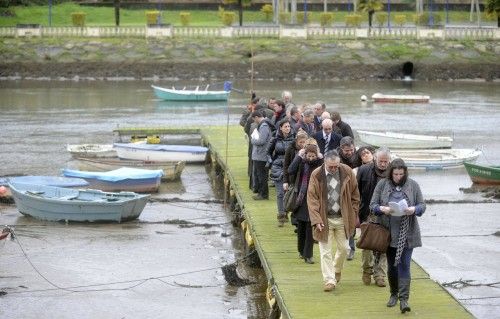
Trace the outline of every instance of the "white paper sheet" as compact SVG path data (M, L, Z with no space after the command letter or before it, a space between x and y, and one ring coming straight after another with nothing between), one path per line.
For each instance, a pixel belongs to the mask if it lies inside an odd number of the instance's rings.
M408 207L407 201L404 199L400 200L402 201L396 202L390 202L388 203L391 209L391 215L394 216L401 216L406 215L405 211Z

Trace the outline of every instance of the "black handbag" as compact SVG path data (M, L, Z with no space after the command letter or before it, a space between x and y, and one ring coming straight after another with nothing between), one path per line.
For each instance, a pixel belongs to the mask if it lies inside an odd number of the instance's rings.
M296 202L298 194L299 189L298 188L298 181L300 177L296 176L294 184L289 186L287 190L284 195L284 205L285 211L290 212L294 212L297 208L298 207Z
M388 229L377 223L371 222L365 222L360 225L361 231L361 235L355 246L361 249L376 251L380 252L385 253L390 243L390 233Z
M290 185L284 196L284 203L285 211L292 212L297 208L297 204L296 201L298 192L296 189L295 185Z

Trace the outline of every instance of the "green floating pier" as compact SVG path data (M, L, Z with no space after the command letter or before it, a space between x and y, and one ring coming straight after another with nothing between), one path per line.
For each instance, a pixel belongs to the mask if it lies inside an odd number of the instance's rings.
M429 278L428 274L416 263L412 262L412 283L410 297L411 312L403 315L399 310L399 305L393 308L385 307L389 294L389 287L381 288L374 285L366 286L362 283L361 257L360 250L356 251L354 260L345 262L341 282L333 292L324 293L319 260L319 249L317 244L314 248L314 256L315 264L310 265L299 259L296 247L296 239L292 225L288 224L281 228L277 227L277 211L274 188L270 188L270 201L252 201L252 193L248 186L247 167L247 141L241 127L237 126L228 127L207 127L200 130L204 141L210 149L212 158L225 171L228 191L242 209L256 248L283 318L396 318L409 317L434 319L439 318L474 318L471 314L441 286Z

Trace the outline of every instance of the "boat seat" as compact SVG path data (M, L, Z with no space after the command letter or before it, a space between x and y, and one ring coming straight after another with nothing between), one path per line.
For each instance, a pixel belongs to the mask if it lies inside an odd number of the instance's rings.
M40 196L44 194L46 192L42 191L31 191L27 190L25 193L29 195L36 196Z
M66 195L68 196L63 196L58 199L65 200L73 200L77 198L79 196L77 195Z

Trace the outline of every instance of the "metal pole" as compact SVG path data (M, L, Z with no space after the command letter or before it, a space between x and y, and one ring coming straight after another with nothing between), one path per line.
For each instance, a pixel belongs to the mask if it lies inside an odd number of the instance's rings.
M308 24L307 23L307 0L304 0L304 25Z
M429 26L433 26L434 24L433 13L432 0L429 0L430 5L429 6Z
M52 16L51 10L52 12L51 8L52 10L52 0L49 0L48 4L49 6L48 22L49 27L51 27L51 19L52 21L51 17L52 19L51 15Z
M388 29L392 28L391 27L390 20L390 0L388 0L388 23L387 21L388 25Z
M449 18L448 9L449 0L446 0L446 6L445 4L446 14L446 24L450 23L449 22Z

